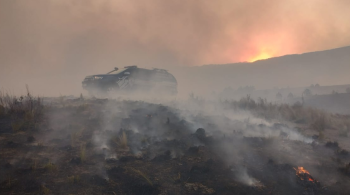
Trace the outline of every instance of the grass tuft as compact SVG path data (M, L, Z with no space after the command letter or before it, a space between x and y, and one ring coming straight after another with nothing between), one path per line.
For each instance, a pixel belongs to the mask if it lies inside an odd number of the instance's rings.
M0 115L4 116L8 116L11 120L11 127L14 132L30 130L36 130L37 124L41 121L43 117L44 109L42 98L38 97L37 98L33 97L29 91L28 85L26 86L27 90L26 96L22 96L18 97L0 91Z
M37 160L34 160L34 162L32 166L31 167L32 170L36 170L37 168Z
M70 177L68 177L68 182L71 183L75 183L73 184L78 183L79 183L80 180L80 176L78 175L74 175Z
M123 131L121 136L120 136L115 139L114 140L117 145L121 148L123 149L127 149L128 147L128 141L127 136L125 132L126 131Z
M81 162L84 162L86 159L86 148L85 144L81 144L80 151L80 158Z
M48 162L45 166L44 164L44 168L50 172L54 172L58 170L57 166L50 162Z
M152 186L153 186L153 184L149 178L146 176L148 175L146 175L142 172L136 169L132 168L130 168L131 170L139 175L146 180L146 182Z
M13 180L9 174L7 181L7 187L10 188L11 188L12 184L13 184Z
M44 194L50 194L50 192L51 192L49 188L48 188L44 185L42 185L41 188L41 192Z

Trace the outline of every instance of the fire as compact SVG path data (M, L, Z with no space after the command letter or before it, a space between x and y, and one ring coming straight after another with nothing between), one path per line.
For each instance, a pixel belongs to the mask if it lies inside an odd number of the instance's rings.
M299 168L293 168L296 170L296 174L301 180L305 180L304 179L309 181L314 182L314 180L311 176L309 172L302 167L297 167Z
M269 53L265 52L263 52L261 53L256 56L255 56L248 60L248 62L253 62L259 60L267 59L272 57Z
M281 31L261 32L252 36L245 42L245 46L243 51L240 56L240 61L245 62L253 62L274 57L280 56L296 52L293 39L293 35L283 30Z

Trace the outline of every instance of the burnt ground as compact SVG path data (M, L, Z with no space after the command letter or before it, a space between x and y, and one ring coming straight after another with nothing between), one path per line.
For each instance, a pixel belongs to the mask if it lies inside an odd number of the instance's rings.
M300 126L296 129L281 123L269 124L257 124L246 121L205 114L194 114L189 118L178 109L158 104L147 103L142 101L96 100L74 100L50 103L45 110L45 114L40 123L28 130L24 128L19 131L13 131L13 119L3 114L0 119L0 194L170 194L291 194L328 194L350 194L350 155L341 143L304 135L310 134L309 130ZM299 166L309 170L310 175L296 175L295 169ZM299 137L291 139L291 133L301 133Z

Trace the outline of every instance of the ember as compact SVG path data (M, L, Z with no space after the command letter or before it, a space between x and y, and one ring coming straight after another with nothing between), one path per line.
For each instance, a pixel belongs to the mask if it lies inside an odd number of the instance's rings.
M306 170L302 167L297 167L299 168L293 168L296 170L296 174L301 180L305 180L309 181L314 182L314 180L308 171Z

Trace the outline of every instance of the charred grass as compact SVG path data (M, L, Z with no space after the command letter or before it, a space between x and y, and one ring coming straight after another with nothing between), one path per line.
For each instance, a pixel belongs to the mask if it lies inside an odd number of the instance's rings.
M45 106L41 98L35 98L28 92L27 96L18 98L5 94L1 95L0 104L1 120L11 127L11 131L1 133L0 146L0 194L7 194L304 194L343 194L345 188L337 187L331 183L318 184L303 182L296 176L292 165L270 160L271 147L276 144L282 144L287 148L298 151L303 151L319 160L317 168L324 171L331 169L348 178L349 172L349 156L342 151L341 144L333 142L315 146L299 142L274 138L257 138L234 135L219 136L206 134L209 130L200 129L193 131L189 123L180 118L171 110L165 106L133 101L121 101L97 99L80 99L66 100L62 97ZM307 128L313 128L322 133L340 128L344 131L348 130L348 117L338 116L314 109L305 108L301 105L288 106L271 104L263 101L255 102L248 97L240 101L224 102L228 108L252 111L255 115L268 120L279 119L291 121L297 124L303 123ZM225 160L229 157L243 162L245 171L264 185L249 185L236 179L235 174L240 173L241 166ZM220 149L225 146L240 147L239 143L250 152L240 152L234 155ZM324 150L331 150L335 160L323 156ZM274 152L282 157L288 155L285 150L277 148ZM331 190L325 190L324 186L332 186ZM114 109L105 109L113 105ZM342 182L349 182L349 178Z

